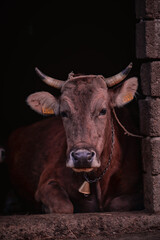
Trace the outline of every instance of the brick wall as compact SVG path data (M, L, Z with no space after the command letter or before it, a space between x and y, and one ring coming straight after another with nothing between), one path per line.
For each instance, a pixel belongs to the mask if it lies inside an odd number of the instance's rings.
M142 142L142 150L144 173L144 200L146 209L152 212L160 212L160 0L135 0L136 4L136 14L137 22L136 29L136 57L142 62L140 71L142 92L145 98L139 101L140 113L140 123L141 133L146 136Z

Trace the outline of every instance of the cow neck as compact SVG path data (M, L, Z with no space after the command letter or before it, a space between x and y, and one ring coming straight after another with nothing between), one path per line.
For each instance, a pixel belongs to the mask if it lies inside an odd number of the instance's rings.
M88 177L86 172L84 172L84 176L85 180L89 183L96 183L102 179L105 174L108 170L112 160L114 146L115 140L115 132L114 128L113 119L111 121L111 149L108 161L106 166L103 171L99 176L94 179L91 179Z

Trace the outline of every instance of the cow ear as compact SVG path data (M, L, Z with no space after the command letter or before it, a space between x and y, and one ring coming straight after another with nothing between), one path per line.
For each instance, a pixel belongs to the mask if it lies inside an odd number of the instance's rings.
M54 114L58 115L59 113L59 103L57 99L54 96L47 92L41 91L43 92L37 92L30 95L28 97L26 100L27 103L32 109L40 114L45 115L49 115Z
M138 87L138 79L136 77L132 77L134 78L131 78L124 82L122 86L114 90L113 90L111 99L112 103L112 106L117 107L121 107L133 100L133 99Z

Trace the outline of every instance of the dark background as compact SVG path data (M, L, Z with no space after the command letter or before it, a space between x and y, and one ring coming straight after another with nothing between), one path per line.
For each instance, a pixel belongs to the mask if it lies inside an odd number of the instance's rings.
M46 74L62 80L66 80L69 72L89 74L101 74L107 77L117 73L124 68L132 61L134 65L131 75L137 75L137 62L135 56L135 13L134 0L116 0L104 1L103 5L95 1L83 3L82 1L71 1L70 5L67 1L27 1L5 0L0 2L1 44L1 62L0 107L1 111L0 116L1 120L0 129L0 144L4 144L10 132L19 127L33 122L43 118L33 111L26 105L25 100L29 94L38 91L46 90L58 96L58 91L46 86L36 75L34 69L36 65L39 68Z
M60 92L44 84L36 74L34 69L36 66L45 73L58 79L66 80L70 72L86 74L101 74L107 77L116 74L126 67L131 61L134 63L132 71L129 76L138 76L140 63L136 60L135 53L135 26L136 22L134 0L110 0L104 1L102 6L98 1L87 2L89 1L65 1L45 0L41 1L31 0L0 0L0 56L1 60L0 89L0 145L5 147L9 134L15 129L21 126L27 125L43 118L28 107L25 102L28 95L36 91L48 91L58 96ZM7 210L7 203L6 199L10 199L10 184L6 166L4 161L0 166L0 213L10 214L12 210ZM138 109L134 112L138 120Z

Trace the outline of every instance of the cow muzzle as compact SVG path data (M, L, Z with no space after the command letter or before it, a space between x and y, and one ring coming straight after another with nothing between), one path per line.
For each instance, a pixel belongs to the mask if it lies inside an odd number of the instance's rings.
M66 165L68 167L73 168L73 170L79 172L83 171L88 172L93 170L93 168L101 166L100 165L98 161L97 162L96 152L92 150L84 149L75 149L70 152L69 159Z

